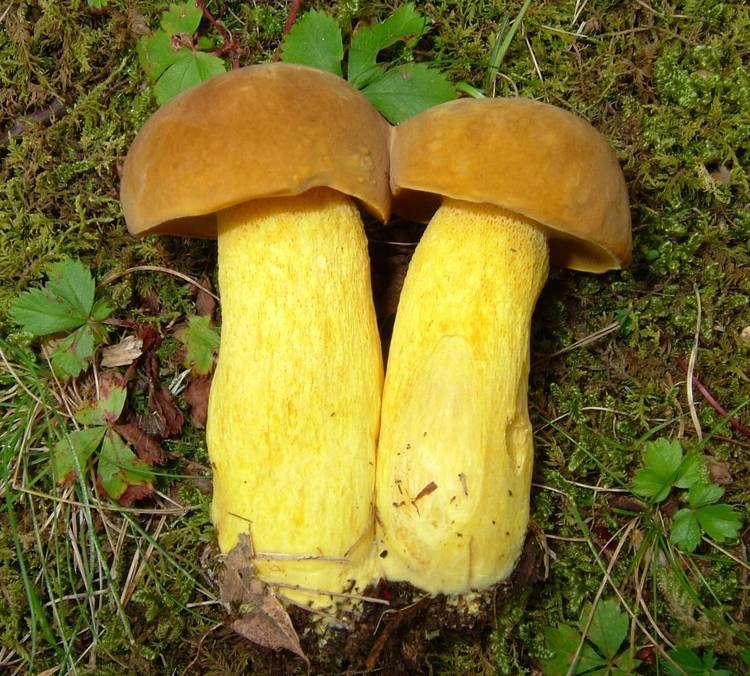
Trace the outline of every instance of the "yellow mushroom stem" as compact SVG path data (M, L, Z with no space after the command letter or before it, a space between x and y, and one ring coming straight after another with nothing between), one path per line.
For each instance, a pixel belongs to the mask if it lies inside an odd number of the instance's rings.
M526 405L530 352L530 323L535 303L548 275L548 248L545 234L532 222L492 206L446 200L431 221L413 257L402 292L390 350L384 389L376 484L379 551L387 579L406 581L430 593L460 594L489 586L509 576L522 550L528 518L533 455L532 432Z
M254 563L262 580L280 585L277 592L299 602L323 607L341 600L308 590L342 592L362 589L374 578L374 466L383 373L381 351L371 292L367 244L359 213L349 198L329 189L315 189L298 196L258 200L222 211L218 216L219 277L223 323L219 359L210 394L207 441L215 481L212 514L222 553L234 548L241 533L248 533L257 556Z

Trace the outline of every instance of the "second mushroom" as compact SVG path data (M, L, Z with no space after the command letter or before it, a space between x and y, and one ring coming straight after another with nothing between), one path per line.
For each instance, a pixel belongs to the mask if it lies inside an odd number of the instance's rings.
M533 454L532 431L527 410L531 315L548 273L549 262L594 273L620 267L629 260L631 244L629 208L625 182L614 152L590 124L560 109L525 99L458 100L426 111L395 129L391 145L391 178L395 211L418 220L431 220L411 262L401 296L388 361L383 398L377 472L378 543L387 578L407 581L427 592L457 594L487 587L509 576L521 552L528 521Z

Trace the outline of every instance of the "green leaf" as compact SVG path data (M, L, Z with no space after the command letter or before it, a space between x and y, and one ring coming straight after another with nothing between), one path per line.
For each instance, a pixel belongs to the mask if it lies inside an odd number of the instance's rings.
M88 460L98 447L106 431L106 427L92 427L86 429L74 431L59 441L53 448L51 452L51 466L54 479L58 483L68 480L75 474L77 456L79 466L83 471Z
M202 52L194 52L186 49L180 51L175 62L166 69L159 78L154 88L155 97L160 106L179 94L207 80L216 75L226 71L224 62L217 56Z
M50 359L53 369L58 376L64 379L75 378L88 367L89 361L93 355L95 342L93 333L90 326L84 325L58 343L51 354Z
M670 492L672 487L671 482L665 479L657 473L649 469L640 469L635 472L632 490L636 495L653 499L656 502L660 502L666 499Z
M637 495L650 498L656 502L660 502L666 499L676 480L682 463L683 452L679 442L661 439L646 443L644 457L645 469L640 469L634 474L633 492Z
M706 482L701 482L692 485L688 494L688 502L691 508L696 509L716 502L724 495L724 489L715 484Z
M545 628L545 647L554 655L544 663L544 676L566 676L569 671L570 665L581 641L581 635L574 629L567 625L560 625L555 628ZM606 666L606 662L586 643L584 643L575 668L573 674L582 674L598 667Z
M151 83L155 83L163 72L172 65L184 54L190 51L184 46L175 49L172 44L171 36L163 31L159 30L148 36L140 38L137 44L137 50L141 64Z
M672 659L682 670L678 670L672 663L664 661L667 673L671 676L731 676L731 672L721 669L714 669L716 662L714 654L709 650L702 659L697 653L687 648L679 647L671 650L667 653Z
M742 524L740 517L731 506L724 504L717 505L706 505L697 510L696 514L698 522L707 535L716 541L721 542L725 540L735 540Z
M281 60L288 63L305 65L332 73L338 76L342 75L341 64L344 52L340 27L333 18L322 12L314 10L306 13L296 22L285 38L282 47Z
M682 461L678 470L674 485L679 488L684 489L688 489L695 483L702 479L704 464L703 457L697 453L690 453Z
M88 318L94 303L95 283L89 269L78 260L68 260L56 264L51 267L48 277L47 287L52 294L65 302L76 312L83 316Z
M701 535L701 530L698 520L694 511L690 509L682 509L675 515L671 529L670 541L684 551L689 552L694 551L700 541Z
M217 47L218 41L216 38L209 36L200 36L196 42L196 48L203 51L211 51Z
M89 404L76 411L75 417L78 422L85 425L111 425L115 423L120 416L124 407L127 395L126 389L122 387L113 387L107 396L96 401L93 405Z
M99 299L94 302L90 315L90 319L96 322L100 322L107 318L113 311L112 307L103 299Z
M95 285L90 272L80 261L68 260L56 264L51 267L47 284L44 289L32 289L22 293L11 303L10 311L13 318L24 330L38 336L42 336L78 328L88 320L93 304Z
M104 438L98 464L98 473L103 487L110 498L117 500L122 496L129 486L136 485L146 486L151 488L154 476L148 466L137 458L118 434L110 429Z
M599 603L594 614L588 633L588 637L604 657L610 659L616 657L622 643L626 638L629 626L629 620L627 615L619 610L617 602L613 600L606 600Z
M161 26L163 30L170 35L186 34L191 36L197 29L203 16L202 12L192 0L178 4L171 4L169 10L163 13L161 19Z
M367 85L362 91L387 120L395 124L403 121L433 106L452 100L456 97L455 86L447 80L443 74L422 63L410 63L387 70L383 76Z
M377 57L379 52L397 42L408 38L421 36L425 28L425 18L416 11L413 3L408 3L398 9L386 20L358 30L354 33L349 50L347 72L347 78L352 85L360 89L379 76L383 69L377 65Z
M87 0L88 6L97 9L102 9L106 7L108 3L108 0Z
M219 348L220 342L220 335L218 330L212 326L210 318L206 316L191 316L188 320L188 324L185 330L181 333L180 338L187 348L185 360L185 366L192 369L196 374L205 375L211 371L215 355Z

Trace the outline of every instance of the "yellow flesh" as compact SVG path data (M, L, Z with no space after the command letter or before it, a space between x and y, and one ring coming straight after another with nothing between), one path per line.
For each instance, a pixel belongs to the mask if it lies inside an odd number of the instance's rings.
M527 411L527 384L529 368L529 330L533 309L548 272L548 250L545 237L536 227L494 207L447 200L434 216L414 254L402 292L389 355L383 401L377 472L378 545L387 579L404 580L431 593L457 594L487 587L509 575L521 551L526 531L533 456L532 434Z
M259 574L266 581L336 592L365 586L374 578L373 539L374 463L383 375L381 352L371 293L367 244L359 214L350 199L331 190L317 189L296 197L259 200L220 212L218 219L219 276L223 320L220 355L210 394L207 440L214 476L213 518L223 553L235 546L240 533L249 533L255 552L305 556L346 557L349 561L255 559ZM338 599L279 588L278 592L299 602L325 606Z

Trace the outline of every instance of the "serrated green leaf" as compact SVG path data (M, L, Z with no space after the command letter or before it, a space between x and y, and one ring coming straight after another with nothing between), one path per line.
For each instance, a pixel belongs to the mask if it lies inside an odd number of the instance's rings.
M401 40L413 37L417 38L424 32L425 18L416 11L413 3L408 3L398 9L386 20L358 30L353 35L348 55L347 78L352 85L360 89L379 76L382 72L382 68L377 65L377 57L379 52Z
M713 504L704 506L696 511L696 516L699 523L707 535L716 541L721 542L725 540L735 540L742 524L740 517L731 506L724 504Z
M197 29L202 18L202 12L192 0L186 2L177 4L171 4L169 10L165 11L162 15L160 24L163 30L170 35L176 35L183 34L192 35Z
M682 509L675 515L671 529L670 541L684 551L688 553L694 551L700 542L701 534L700 526L694 511L690 509Z
M633 480L633 491L636 495L653 499L656 502L662 502L670 493L672 486L671 482L650 469L640 469L635 472Z
M646 444L644 455L644 468L637 471L634 476L633 491L636 495L650 498L656 502L661 502L668 496L677 479L682 462L683 452L680 443L661 438Z
M715 484L706 482L692 484L688 494L688 502L691 508L696 509L716 502L724 495L724 489Z
M154 92L157 102L161 105L183 92L217 75L226 71L224 62L217 56L202 52L193 52L188 50L179 53L177 60L164 71L154 87Z
M438 71L430 68L425 64L410 63L389 70L362 90L367 97L386 119L395 124L399 123L433 106L452 100L456 97L455 87Z
M22 293L11 302L10 311L12 318L24 330L38 336L43 336L78 328L86 321L86 317L81 316L76 313L63 301L53 296L45 289L32 289Z
M721 669L714 669L716 662L714 654L709 650L702 659L697 653L687 648L679 647L668 651L667 655L682 669L679 669L669 662L664 663L667 673L671 676L731 676L731 672Z
M683 460L683 451L679 441L671 441L665 438L661 438L645 444L644 462L645 466L666 479L672 479L677 473Z
M103 299L99 299L94 302L91 310L90 317L94 322L100 322L109 317L109 316L113 311L112 307Z
M95 288L95 283L90 271L84 264L77 260L66 260L52 266L49 273L47 287L52 294L65 302L76 312L85 317L89 316L94 302Z
M87 0L88 6L97 9L102 9L106 7L108 3L108 0Z
M88 460L98 447L106 431L106 427L92 427L85 429L73 431L55 445L51 452L51 465L53 476L56 482L60 483L70 478L75 472L77 456L79 466L83 471Z
M625 613L620 611L617 603L613 599L599 602L595 611L588 633L588 638L605 658L614 658L618 653L619 649L627 635L629 624L629 618ZM588 618L588 612L583 614Z
M148 78L152 84L156 82L162 73L169 67L179 60L180 56L191 51L183 46L175 49L170 35L163 31L159 30L148 36L140 38L137 44L137 50L141 64Z
M93 278L87 268L80 261L68 260L56 264L51 267L47 284L43 289L32 289L22 293L11 303L10 311L13 318L24 330L38 336L42 336L78 328L87 322L92 308L95 288Z
M95 340L90 325L84 325L58 343L50 355L50 359L53 369L58 376L65 380L76 377L87 368L90 360L94 353Z
M137 485L152 486L154 475L146 464L139 460L135 454L131 451L120 436L110 429L104 438L97 468L101 483L108 496L115 500L120 498L130 485Z
M215 38L210 36L201 36L196 40L196 45L197 49L204 51L209 51L215 49L219 41Z
M341 31L335 20L323 12L313 10L304 14L294 25L284 39L281 55L281 60L288 63L305 65L342 76L341 64L344 54Z
M701 480L704 463L703 457L697 453L689 453L682 461L677 472L676 478L674 482L675 486L682 489L688 489L695 483Z
M127 396L127 390L122 387L113 387L110 391L107 396L98 400L92 404L87 404L75 412L74 416L77 421L84 425L111 425L115 423L122 413Z
M567 625L560 625L554 628L550 627L545 630L545 646L554 656L544 662L544 676L566 676L569 672L571 663L581 640L581 635L573 628ZM575 675L582 674L600 666L605 666L606 662L585 642L573 673Z
M206 316L191 316L188 320L188 324L184 332L180 335L180 339L186 346L185 368L191 368L196 374L205 375L209 373L213 365L214 358L219 348L220 342L220 332L212 326L210 318Z

